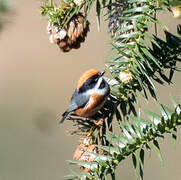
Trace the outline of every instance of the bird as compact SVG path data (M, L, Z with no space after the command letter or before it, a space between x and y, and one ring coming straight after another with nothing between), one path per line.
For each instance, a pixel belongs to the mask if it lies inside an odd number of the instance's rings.
M85 72L82 75L78 81L77 86L72 96L68 107L66 111L62 114L62 119L61 117L60 123L62 123L67 119L69 115L73 112L79 116L81 117L85 117L89 118L96 114L101 108L104 104L108 97L110 92L110 88L108 83L104 80L103 76L105 72L106 71L99 71L95 69L90 69Z

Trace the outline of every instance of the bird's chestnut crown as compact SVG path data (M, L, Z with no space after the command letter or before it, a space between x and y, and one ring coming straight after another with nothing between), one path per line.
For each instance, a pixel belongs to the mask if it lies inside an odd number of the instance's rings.
M105 81L106 80L102 79L103 74L104 76L105 71L101 72L93 69L86 71L81 77L78 82L77 88L79 92L83 93L88 90L91 89L93 89L96 85L97 84L99 79L101 78L102 80L100 84L99 89L103 89L105 86Z

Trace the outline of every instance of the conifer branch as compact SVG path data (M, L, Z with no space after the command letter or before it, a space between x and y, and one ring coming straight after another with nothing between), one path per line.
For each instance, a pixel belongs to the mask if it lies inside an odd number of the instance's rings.
M64 52L68 52L82 38L84 39L89 29L87 22L89 12L93 4L96 3L96 17L98 24L98 30L100 27L100 18L104 9L106 9L106 17L109 22L108 31L111 37L111 43L113 55L110 60L106 65L107 69L111 74L111 77L106 78L111 88L111 93L108 100L99 113L101 118L96 115L93 120L86 121L82 118L70 117L74 122L78 130L73 132L86 133L82 137L80 142L74 154L74 160L69 163L78 165L84 172L76 173L72 176L68 176L69 179L106 179L109 174L112 179L116 179L115 172L118 165L131 154L134 168L138 170L141 180L143 178L144 157L147 150L152 150L151 142L161 160L162 159L161 152L158 141L159 138L164 138L165 134L170 133L175 142L177 135L177 127L181 125L181 105L173 100L174 110L170 109L164 105L159 105L161 111L161 115L148 111L145 112L150 121L145 120L138 116L135 105L138 100L138 93L141 93L145 99L149 100L148 91L153 98L157 100L156 92L154 83L165 84L163 83L171 84L174 72L178 71L177 62L181 62L181 24L177 28L177 36L170 33L162 22L156 16L157 11L169 10L176 17L174 13L178 14L173 7L180 8L180 2L176 0L96 0L65 0L57 5L53 0L51 2L47 2L41 6L41 14L46 17L49 23L49 33L52 41L60 47ZM166 40L161 39L156 35L151 35L147 32L151 24L162 28L165 34ZM120 134L115 134L112 123L115 116L120 128ZM136 151L139 151L139 156L136 155ZM98 123L93 122L98 119ZM169 72L167 76L165 72Z
M162 159L161 152L158 141L159 138L164 138L165 134L170 134L175 142L177 135L177 127L181 125L181 105L173 101L175 106L174 110L171 109L163 105L159 105L161 115L149 111L145 111L145 113L149 119L149 121L141 118L142 117L130 116L128 121L120 122L120 126L122 130L122 134L117 134L109 132L106 135L107 139L109 143L109 146L102 146L100 147L104 152L105 155L95 154L97 153L88 152L90 157L94 158L94 162L70 161L71 164L76 164L90 169L92 171L89 173L79 174L70 178L85 179L105 179L109 174L114 176L112 179L114 179L115 170L119 163L131 155L134 167L136 170L140 166L139 174L142 180L143 176L143 169L145 150L150 151L153 147L149 144L152 143L161 161ZM140 152L138 157L135 152L139 150Z

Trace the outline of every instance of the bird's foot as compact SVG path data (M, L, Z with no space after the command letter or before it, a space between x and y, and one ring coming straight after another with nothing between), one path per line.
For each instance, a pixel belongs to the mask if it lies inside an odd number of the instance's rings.
M93 120L94 124L97 126L102 126L103 124L103 119L98 119L100 120Z

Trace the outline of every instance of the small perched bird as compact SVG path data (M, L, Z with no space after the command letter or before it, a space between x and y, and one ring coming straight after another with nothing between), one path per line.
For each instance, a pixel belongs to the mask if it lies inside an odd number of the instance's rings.
M67 110L62 114L62 118L60 122L61 123L65 122L64 121L68 116L70 114L74 111L76 114L82 117L90 117L97 113L104 104L110 92L110 89L108 83L103 79L104 71L102 72L99 71L94 69L89 69L91 70L86 71L80 78L78 82L77 87L74 92Z

